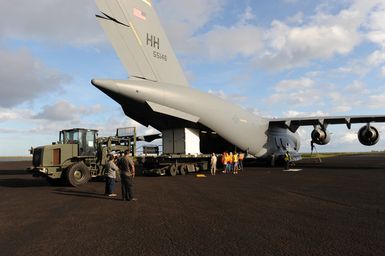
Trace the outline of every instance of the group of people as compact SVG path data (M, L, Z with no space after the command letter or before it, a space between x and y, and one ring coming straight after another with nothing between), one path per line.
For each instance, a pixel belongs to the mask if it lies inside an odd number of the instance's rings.
M129 150L126 150L123 156L117 158L112 154L108 154L108 160L105 165L104 169L106 181L105 194L110 197L114 197L118 195L114 193L115 183L117 176L117 172L119 171L121 186L122 196L122 200L131 201L137 200L133 196L133 179L135 176L135 167L134 163L129 154Z
M235 152L234 155L232 152L228 153L229 152L224 152L221 157L221 161L225 169L221 172L224 173L230 173L237 174L244 169L243 168L244 153L239 153L239 154ZM212 152L211 163L211 175L215 175L216 174L217 166L216 168L217 162L217 157L214 152L213 154Z

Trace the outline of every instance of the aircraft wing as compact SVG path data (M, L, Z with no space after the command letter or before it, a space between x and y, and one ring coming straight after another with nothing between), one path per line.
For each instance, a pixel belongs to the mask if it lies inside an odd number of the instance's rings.
M320 126L323 130L330 124L346 124L349 130L351 128L351 124L356 123L385 122L385 116L373 115L374 116L368 115L361 116L329 116L315 117L289 118L269 119L269 127L281 127L286 128L295 133L300 126Z

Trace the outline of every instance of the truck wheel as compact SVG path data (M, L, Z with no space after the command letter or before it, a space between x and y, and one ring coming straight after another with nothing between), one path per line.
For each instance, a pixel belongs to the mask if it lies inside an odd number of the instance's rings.
M76 163L68 167L67 173L66 177L69 184L76 187L77 186L87 183L90 178L90 172L86 165L84 163L80 162L78 163Z
M187 167L187 165L183 164L179 166L179 173L182 175L186 175Z
M176 176L177 172L177 169L175 165L171 165L168 170L168 174L171 176Z

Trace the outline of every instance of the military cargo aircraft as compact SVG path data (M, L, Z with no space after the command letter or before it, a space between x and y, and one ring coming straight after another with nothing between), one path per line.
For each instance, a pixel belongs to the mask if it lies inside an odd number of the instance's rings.
M194 129L201 133L200 137L201 151L222 152L228 145L232 145L257 157L265 157L273 154L280 155L287 151L294 155L299 153L300 141L296 130L302 126L313 126L315 130L311 134L312 142L321 145L327 144L330 140L330 134L327 129L329 125L344 124L350 129L352 123L361 123L365 125L358 131L358 138L361 143L368 146L376 144L379 139L379 131L370 124L374 122L385 122L385 116L349 116L269 119L255 115L241 107L208 93L202 92L190 86L173 51L169 41L161 25L151 0L95 0L101 13L97 18L130 76L129 80L111 80L93 79L92 84L119 103L127 116L146 126L151 126L161 131L184 127Z

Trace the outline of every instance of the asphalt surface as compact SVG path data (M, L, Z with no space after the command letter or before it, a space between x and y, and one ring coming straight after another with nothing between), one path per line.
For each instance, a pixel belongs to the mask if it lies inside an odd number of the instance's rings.
M24 171L29 162L0 162L0 251L2 255L284 255L384 255L385 249L385 154L363 156L346 156L326 160L312 168L310 163L305 161L298 166L302 171L285 172L280 168L249 167L240 175L219 174L214 177L198 178L193 175L170 177L137 177L134 182L134 190L138 201L128 202L103 196L104 182L92 182L80 188L49 186L44 179L32 177ZM119 183L115 190L120 196Z

